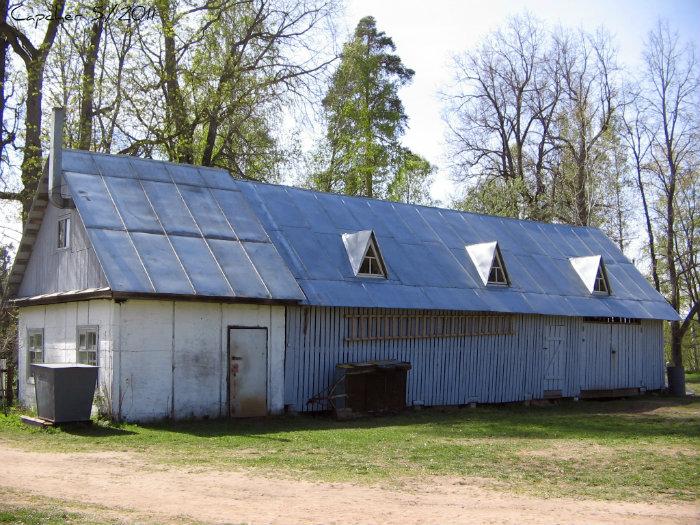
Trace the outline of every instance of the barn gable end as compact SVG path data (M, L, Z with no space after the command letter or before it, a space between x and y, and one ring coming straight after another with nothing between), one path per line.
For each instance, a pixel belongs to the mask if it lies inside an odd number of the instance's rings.
M106 288L108 283L91 243L87 236L81 217L74 209L69 208L61 209L48 202L41 218L41 222L18 292L18 296L27 297L64 292ZM58 222L66 217L69 221L69 239L66 247L60 249L57 244Z

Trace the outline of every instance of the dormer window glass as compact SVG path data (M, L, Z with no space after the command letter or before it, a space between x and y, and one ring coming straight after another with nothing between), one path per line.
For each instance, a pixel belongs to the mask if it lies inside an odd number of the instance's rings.
M508 285L508 281L502 259L501 260L500 250L496 249L494 255L488 279L488 284Z
M607 294L609 293L606 276L605 276L602 264L598 266L594 288L594 292Z
M385 276L380 259L378 256L376 247L373 239L370 239L367 250L357 275L380 277Z

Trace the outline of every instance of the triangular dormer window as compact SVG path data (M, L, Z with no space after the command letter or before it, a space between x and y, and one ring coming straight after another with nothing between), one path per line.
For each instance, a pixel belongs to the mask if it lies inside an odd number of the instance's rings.
M500 249L497 242L491 242L475 244L466 246L466 250L472 261L481 279L485 285L495 285L508 286L510 283L508 275Z
M571 264L590 293L610 295L610 287L604 263L600 255L593 256L570 258Z
M387 278L387 273L386 268L373 231L369 230L343 234L343 240L354 274L359 277L374 277Z

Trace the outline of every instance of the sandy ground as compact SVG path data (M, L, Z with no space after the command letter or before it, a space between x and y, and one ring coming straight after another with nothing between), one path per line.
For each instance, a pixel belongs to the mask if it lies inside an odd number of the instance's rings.
M270 478L242 471L218 471L166 466L150 463L138 455L122 453L60 454L22 451L0 444L0 485L14 492L52 498L73 504L97 505L108 508L111 516L117 510L125 521L166 523L192 520L209 523L290 524L412 524L445 523L582 524L612 523L619 524L700 524L700 508L694 503L660 504L610 502L553 498L546 499L496 492L464 479L438 478L417 482L404 490L378 488L342 483L319 483Z

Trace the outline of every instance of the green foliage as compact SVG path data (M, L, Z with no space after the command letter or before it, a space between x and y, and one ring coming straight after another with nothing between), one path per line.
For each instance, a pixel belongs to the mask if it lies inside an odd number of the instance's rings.
M429 205L433 202L430 196L430 188L436 168L425 159L406 148L402 148L400 161L398 169L393 179L389 184L387 190L387 199L392 201L416 204Z
M400 57L394 54L395 46L391 38L378 30L374 17L364 17L360 21L351 40L344 45L339 67L334 74L323 104L327 122L326 144L321 154L325 159L325 168L315 174L312 185L326 191L335 191L350 195L362 195L372 197L396 196L401 186L400 180L395 183L393 193L388 187L404 166L403 178L416 169L425 180L431 170L424 165L418 168L415 154L406 155L399 141L405 130L407 119L397 90L412 79L414 72L403 65Z
M689 322L689 328L685 333L681 341L681 350L683 358L683 364L686 370L689 371L700 373L700 322L695 318ZM665 359L667 363L673 363L670 340L671 338L670 331L670 325L664 322L664 349ZM700 396L700 386L696 392Z
M7 281L12 262L10 252L12 246L0 246L0 295L3 299L3 303L0 307L0 359L7 359L10 363L14 363L15 359L15 355L17 321L15 309L5 303L6 300L3 286Z
M454 199L451 206L456 209L471 212L508 217L520 217L524 206L522 198L525 182L521 179L512 179L506 180L498 178L479 181L467 191L465 196Z
M272 30L267 20L255 16L256 6L252 3L242 3L234 9L209 14L208 27L194 53L191 65L182 75L182 89L193 103L192 114L197 115L201 124L196 127L192 138L193 158L202 163L228 169L231 173L253 179L277 180L277 168L284 160L284 152L280 150L272 130L278 123L275 115L279 112L281 97L274 76L281 74L273 67L279 56L277 42L266 42L250 38L251 34L268 32Z

